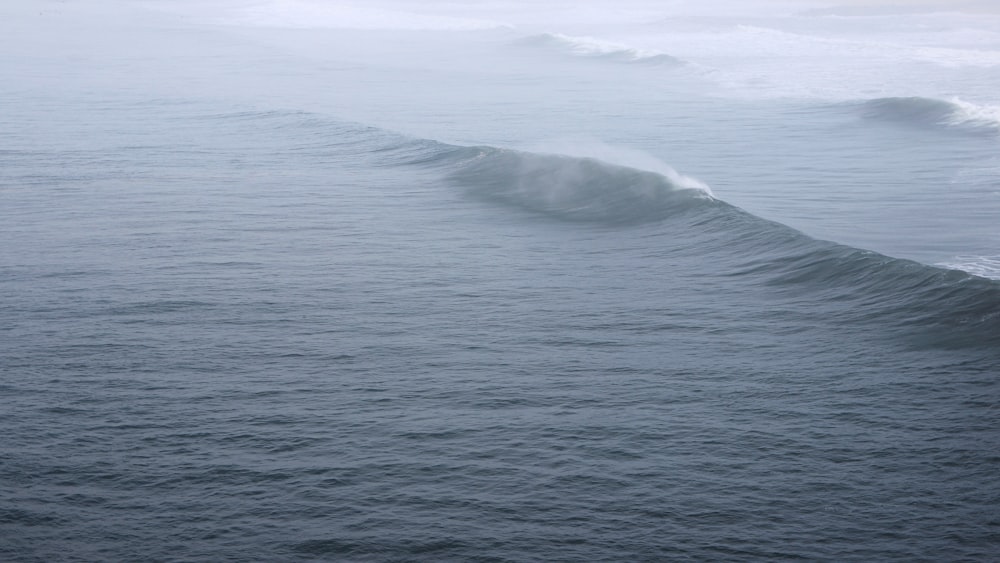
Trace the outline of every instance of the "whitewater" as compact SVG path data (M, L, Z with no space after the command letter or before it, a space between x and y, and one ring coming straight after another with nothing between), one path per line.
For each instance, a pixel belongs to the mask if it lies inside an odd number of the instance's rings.
M998 553L1000 430L1000 13L990 2L765 0L484 2L293 0L12 1L0 6L0 277L0 559L7 561L424 561L648 560L987 561Z

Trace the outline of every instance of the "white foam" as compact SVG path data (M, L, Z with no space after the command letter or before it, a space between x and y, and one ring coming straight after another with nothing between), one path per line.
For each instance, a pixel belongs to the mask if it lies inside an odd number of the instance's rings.
M541 36L545 39L574 55L595 57L608 56L614 56L633 61L653 60L659 58L673 58L661 51L640 49L623 44L586 36L571 36L558 33L549 33Z
M859 32L840 24L823 25L821 20L793 18L736 23L694 24L687 20L667 20L635 30L641 34L641 42L619 32L613 39L669 53L696 67L703 66L713 71L705 76L723 86L723 95L750 98L812 98L833 101L865 97L911 96L940 97L959 92L969 95L986 95L990 77L982 71L1000 68L1000 36L987 28L989 22L977 22L970 16L957 16L928 32L929 23L917 17L900 17L885 29L868 22L872 32Z
M979 127L987 127L1000 130L1000 106L994 105L977 104L969 102L956 98L951 98L949 101L954 105L955 110L950 120L954 125L971 125Z
M955 269L964 271L974 275L1000 280L1000 255L996 256L957 256L950 261L938 265L951 269Z

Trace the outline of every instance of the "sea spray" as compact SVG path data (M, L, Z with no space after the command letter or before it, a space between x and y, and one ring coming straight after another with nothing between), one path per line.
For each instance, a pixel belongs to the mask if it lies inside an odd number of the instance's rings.
M700 190L710 196L714 195L709 185L696 178L680 174L673 167L650 153L638 149L610 144L595 138L575 138L563 137L532 142L522 147L526 151L542 153L552 153L581 158L590 158L617 165L661 174L676 185L685 189Z
M511 205L567 220L623 225L663 220L678 213L714 200L708 188L702 182L679 174L671 168L647 155L642 158L642 168L618 164L588 156L573 156L551 152L534 152L488 147L473 147L466 149L459 167L448 175L450 182L464 188L470 195ZM638 157L626 150L617 155L621 160L631 161ZM603 156L614 158L605 148ZM585 149L583 153L596 154Z

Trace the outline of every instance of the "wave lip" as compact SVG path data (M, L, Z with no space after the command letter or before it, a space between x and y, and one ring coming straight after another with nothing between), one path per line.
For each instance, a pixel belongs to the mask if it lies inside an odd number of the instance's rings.
M465 188L473 196L514 206L566 220L619 225L658 221L714 200L699 181L676 174L670 175L613 164L593 158L528 152L490 147L472 147L465 149L461 165L447 176L451 182Z
M976 132L1000 133L1000 107L970 103L956 98L947 100L919 97L889 97L869 100L861 104L861 115L866 118L898 122L906 124L925 127L929 126L950 127Z
M995 256L958 256L946 263L938 264L942 267L959 270L978 276L991 279L1000 280L1000 255Z
M621 44L590 37L577 37L554 33L545 33L523 38L518 44L526 46L548 49L573 56L625 63L653 65L679 66L685 63L681 60L660 51L638 49Z

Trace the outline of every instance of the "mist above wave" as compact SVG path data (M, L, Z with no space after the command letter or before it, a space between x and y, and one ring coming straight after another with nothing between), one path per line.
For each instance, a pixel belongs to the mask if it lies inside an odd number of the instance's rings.
M635 224L660 220L712 199L703 183L676 173L662 173L609 163L595 158L530 152L488 147L473 147L466 150L458 167L447 176L451 182L464 188L473 196L499 202L567 220L613 224Z

